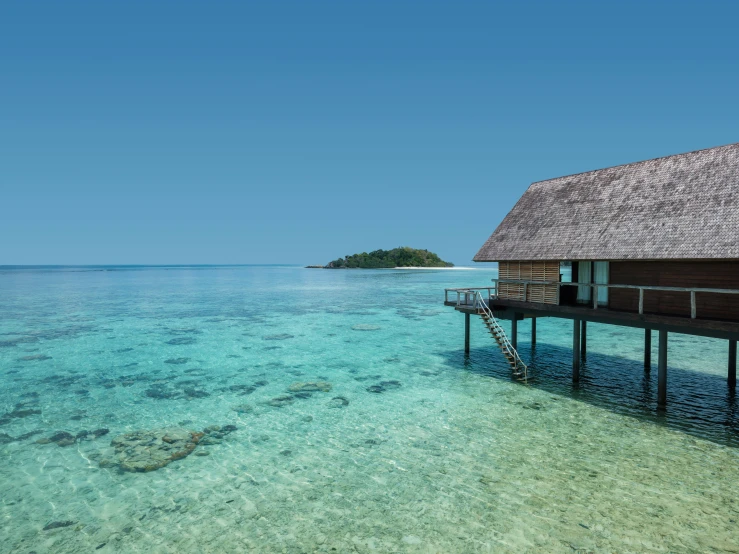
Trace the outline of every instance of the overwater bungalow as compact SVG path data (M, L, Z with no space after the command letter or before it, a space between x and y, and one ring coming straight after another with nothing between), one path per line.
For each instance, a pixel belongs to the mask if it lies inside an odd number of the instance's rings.
M518 377L528 378L527 367L516 351L518 322L525 319L531 320L532 342L536 341L536 317L559 317L573 320L573 381L579 379L581 357L586 349L587 321L645 329L644 367L649 370L652 332L658 332L658 405L665 406L667 398L668 333L684 333L728 340L728 386L736 387L737 341L739 337L739 143L534 182L475 255L474 262L499 262L499 275L491 288L447 289L445 303L466 314L465 349L469 350L469 315L481 315ZM511 320L510 338L498 324L497 319Z

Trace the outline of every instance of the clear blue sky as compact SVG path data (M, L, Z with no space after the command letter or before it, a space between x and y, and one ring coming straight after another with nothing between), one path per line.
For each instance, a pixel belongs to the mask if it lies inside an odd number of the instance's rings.
M2 2L0 16L0 264L211 263L319 263L353 252L406 245L429 249L458 264L467 263L531 181L739 141L739 2L432 2L428 1L84 2L48 2Z

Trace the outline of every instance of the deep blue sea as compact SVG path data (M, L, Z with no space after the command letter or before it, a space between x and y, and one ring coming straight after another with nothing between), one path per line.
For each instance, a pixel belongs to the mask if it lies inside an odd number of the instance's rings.
M643 330L588 324L588 351L579 387L571 382L571 321L539 318L537 346L531 349L528 320L519 324L519 351L534 378L527 385L511 379L508 366L478 318L472 320L472 353L463 355L464 316L443 305L444 287L489 286L493 270L313 270L289 266L189 267L0 268L0 552L29 553L411 552L416 553L538 552L739 552L739 405L726 386L727 343L716 340L670 334L668 409L663 415L656 410L656 368L646 374L643 367Z

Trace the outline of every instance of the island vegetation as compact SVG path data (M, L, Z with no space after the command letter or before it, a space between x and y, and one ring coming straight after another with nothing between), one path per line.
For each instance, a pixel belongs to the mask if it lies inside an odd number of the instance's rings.
M427 250L415 249L408 247L400 247L389 250L376 250L369 253L365 252L346 256L332 261L324 266L308 266L312 267L321 267L329 269L347 269L354 268L371 269L405 267L444 268L453 267L453 264L442 260L438 255Z

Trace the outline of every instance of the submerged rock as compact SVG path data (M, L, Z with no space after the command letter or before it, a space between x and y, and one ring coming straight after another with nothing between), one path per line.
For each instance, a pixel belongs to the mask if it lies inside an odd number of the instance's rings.
M203 445L211 445L220 444L226 436L237 429L237 427L233 425L226 425L222 427L217 425L207 427L203 430L204 436L200 442Z
M37 415L41 414L41 410L35 409L17 409L7 415L10 417L15 418L24 418L33 415Z
M23 434L15 438L17 439L14 440L22 441L20 440L25 440L34 436L38 434L42 433L42 430L38 429Z
M189 388L185 388L184 393L187 398L205 398L211 395L206 391L201 389Z
M193 451L204 435L204 433L173 427L127 433L113 439L110 445L115 448L119 466L123 471L136 472L150 472L165 466L174 461L186 457Z
M182 357L178 358L173 358L165 360L164 363L169 364L178 365L185 364L189 362L190 358L185 357Z
M252 393L256 390L255 386L244 384L238 384L234 385L228 386L228 390L234 392L238 392L240 396L248 395Z
M23 403L16 405L15 409L11 412L3 413L5 414L0 415L0 425L4 425L8 423L13 419L18 419L27 417L33 415L39 415L42 413L41 410L30 408L25 408Z
M64 521L58 521L52 522L43 527L43 530L46 531L59 528L68 527L76 524L78 522L70 520Z
M292 404L295 400L294 396L288 395L282 395L272 399L267 402L268 405L274 407L278 407L280 408Z
M169 388L163 385L154 385L145 391L144 395L151 398L160 399L176 399L182 397L182 393L178 391Z
M331 400L328 404L329 408L343 408L349 405L349 400L342 396L338 396L331 399Z
M46 443L56 443L59 447L70 446L76 442L76 437L70 433L63 431L59 431L49 437L48 438ZM39 441L36 442L40 444L46 444Z
M370 386L366 390L373 393L382 393L388 390L396 389L402 387L400 381L394 380L389 380L385 381L382 381L378 384Z
M318 382L297 382L290 385L288 390L291 392L315 392L319 391L324 392L330 392L333 386L329 383L324 381L320 381Z
M185 345L194 344L196 341L196 339L192 337L177 337L166 341L166 344L173 345Z

